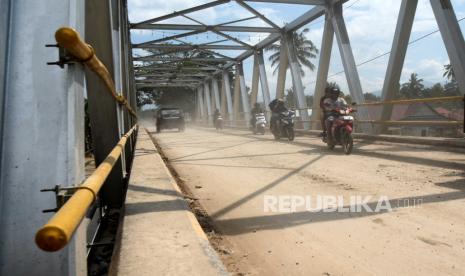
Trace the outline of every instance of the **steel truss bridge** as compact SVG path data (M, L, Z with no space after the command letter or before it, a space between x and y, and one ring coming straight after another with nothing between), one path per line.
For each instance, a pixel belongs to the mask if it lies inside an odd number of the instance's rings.
M296 51L292 38L293 32L319 18L324 18L324 28L315 87L315 99L322 97L326 85L333 41L336 37L351 98L361 106L358 118L361 132L375 134L382 133L383 126L402 123L390 121L393 104L400 102L393 99L399 84L418 0L399 0L400 9L382 92L382 102L365 104L360 80L344 18L344 0L218 0L141 22L129 22L127 0L86 1L64 0L29 1L23 0L0 0L0 223L0 275L84 275L86 270L87 246L91 249L99 246L86 237L86 231L96 231L96 221L122 206L133 159L137 130L136 91L141 88L188 87L196 94L198 122L211 124L213 109L220 109L233 126L247 126L250 116L250 108L257 100L259 83L266 107L271 99L284 97L286 70L290 70L303 129L318 129L319 107L315 100L311 118L308 114ZM431 5L461 93L465 92L465 42L450 0L431 0ZM223 5L233 1L254 16L210 26L192 15L193 12ZM308 10L287 24L280 26L252 7L250 2L262 2L307 5ZM98 167L91 177L86 179L84 169L84 95L86 95L95 162ZM281 45L276 93L271 95L265 68L264 49L274 43ZM132 44L130 36L132 30L165 30L177 33L159 39ZM41 210L54 208L55 200L66 196L70 189L75 197L60 209L46 225ZM243 64L247 58L253 58L251 97L247 92ZM188 37L210 32L223 39L199 43L188 42ZM267 33L266 38L254 44L240 38L237 33ZM382 117L374 121L362 106L382 105ZM191 24L166 24L161 21L180 17L190 20ZM462 100L460 96L446 99L419 99L406 102L417 102ZM152 55L132 56L135 49L152 50ZM247 21L258 18L263 23L253 27ZM41 250L57 251L67 244L67 248L52 255ZM234 51L239 53L232 58L221 51ZM435 124L435 122L415 122L419 124ZM230 72L234 72L234 84L231 79ZM463 124L460 120L451 124Z

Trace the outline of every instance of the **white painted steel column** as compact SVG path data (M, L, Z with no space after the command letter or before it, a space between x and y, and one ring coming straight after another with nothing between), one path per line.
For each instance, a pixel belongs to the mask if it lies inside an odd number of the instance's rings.
M284 97L284 93L286 77L287 69L289 65L288 54L287 56L287 51L285 48L285 38L282 38L280 43L281 47L279 63L278 75L277 82L277 86L275 94L275 98L282 98Z
M285 45L287 50L292 79L294 90L297 97L297 102L301 119L303 120L303 127L305 130L309 130L308 113L307 106L303 89L303 86L300 73L300 69L297 58L296 54L295 45L293 46L292 33L287 33L286 38Z
M418 1L416 0L403 0L399 12L396 29L392 45L387 69L382 90L381 100L385 101L394 99L399 89L399 83L407 49ZM392 113L393 105L383 105L380 119L383 121L390 120ZM386 130L387 126L375 126L375 133L380 133Z
M212 125L213 121L212 114L213 116L212 111L211 106L212 108L211 101L210 91L209 87L208 82L205 82L204 85L204 95L206 103L207 111L207 118L206 122L210 125Z
M71 1L55 0L39 1L16 0L0 2L3 9L8 4L8 9L0 11L1 16L7 16L10 26L7 38L8 44L6 49L5 78L0 87L0 94L5 94L4 111L4 119L2 124L0 178L0 275L87 275L85 225L81 224L69 245L59 252L51 253L40 250L34 242L35 233L53 214L41 212L45 209L55 208L55 194L39 192L45 188L52 188L56 185L69 186L79 185L84 178L84 70L81 64L68 65L63 69L57 66L46 66L47 62L56 61L58 57L58 48L44 48L45 43L55 44L54 31L63 26L70 26L84 34L84 1Z
M238 64L240 81L240 88L241 94L242 104L244 115L245 125L248 127L250 123L250 110L249 99L245 83L244 74L242 64Z
M335 32L344 69L351 96L354 101L359 104L364 102L364 98L357 68L354 58L348 34L342 13L342 3L335 3L330 10L333 27ZM364 108L360 107L358 110L358 117L363 120L368 120L368 114ZM362 124L361 129L366 133L372 133L372 127Z
M228 116L228 120L233 120L234 118L232 101L231 96L230 82L229 75L228 71L224 70L222 73L223 81L223 85L226 99Z
M313 103L311 119L312 121L311 123L312 129L318 129L317 126L321 127L319 122L321 119L321 115L320 98L324 95L326 86L332 49L334 35L334 31L331 22L331 20L328 14L326 14L322 42L320 52L319 64L318 69Z
M463 35L460 27L458 23L457 18L450 0L430 0L431 4L437 21L442 38L445 44L448 55L460 90L463 96L465 92L465 44Z
M221 107L220 102L219 90L218 86L218 82L216 78L212 78L211 83L212 81L212 87L214 95L215 105L215 109L216 107L219 111Z

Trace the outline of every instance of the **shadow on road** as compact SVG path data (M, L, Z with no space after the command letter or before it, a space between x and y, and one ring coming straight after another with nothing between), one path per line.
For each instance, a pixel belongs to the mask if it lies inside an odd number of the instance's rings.
M221 230L223 234L230 235L236 235L261 230L280 229L305 224L340 220L361 218L389 212L384 210L379 212L367 212L364 208L360 208L361 212L327 212L321 211L315 212L303 211L292 213L283 213L252 217L218 220L213 221ZM403 208L421 208L421 205L416 207L412 207L412 202L427 204L461 199L465 198L465 191L455 191L447 193L434 194L423 196L388 199L393 210ZM373 202L366 204L374 211L379 202ZM407 201L411 204L406 205ZM348 208L349 206L343 206Z
M265 186L235 202L212 214L210 218L214 219L223 215L236 208L266 191L276 186L288 178L306 168L312 164L322 159L324 155L321 155L305 163L299 167L286 174L282 176Z

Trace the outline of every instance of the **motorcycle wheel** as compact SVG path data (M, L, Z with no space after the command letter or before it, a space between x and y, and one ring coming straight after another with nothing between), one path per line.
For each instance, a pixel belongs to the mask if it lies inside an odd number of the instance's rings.
M351 153L353 149L353 139L351 134L349 133L344 132L342 136L342 146L345 154L347 155L351 154Z
M275 140L279 140L281 138L279 133L277 133L279 132L275 130L273 131L272 132Z
M290 127L288 127L286 131L287 132L287 136L289 141L293 141L295 137L294 129Z

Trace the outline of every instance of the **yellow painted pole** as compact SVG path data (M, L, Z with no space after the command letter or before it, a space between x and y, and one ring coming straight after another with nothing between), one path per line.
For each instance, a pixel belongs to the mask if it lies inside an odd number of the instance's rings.
M59 46L64 48L79 61L82 62L99 76L105 84L113 97L117 101L122 105L124 105L133 116L138 117L134 111L125 98L117 93L114 82L109 72L104 64L97 57L92 47L84 42L80 37L78 32L71 28L67 27L62 27L56 31L55 38Z
M366 120L356 120L355 123L370 123L374 124L395 125L406 125L427 126L432 125L439 126L454 126L463 124L463 121L386 121Z
M97 168L91 176L87 178L81 186L78 186L76 191L72 196L46 224L36 233L35 240L38 247L45 251L56 251L61 249L69 242L78 226L84 217L89 207L96 198L96 196L117 161L120 157L129 136L133 133L137 126L136 124L133 128L124 135L106 158Z
M382 105L389 104L406 104L417 103L432 102L436 102L457 101L461 101L465 98L462 96L450 96L446 97L437 97L429 98L411 99L397 100L393 100L381 102L371 102L358 104L358 106Z

